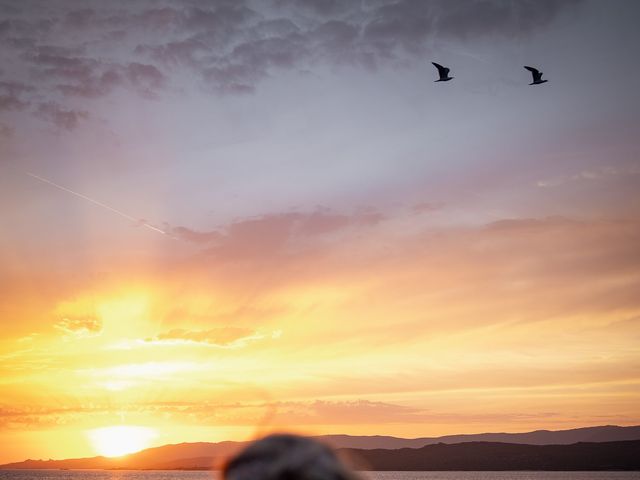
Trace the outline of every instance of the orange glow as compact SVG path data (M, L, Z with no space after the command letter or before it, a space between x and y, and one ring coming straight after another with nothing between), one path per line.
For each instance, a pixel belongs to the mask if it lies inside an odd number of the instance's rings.
M0 464L25 460L125 455L143 448L186 442L244 441L268 431L294 430L312 434L391 435L411 438L489 432L516 432L640 424L640 99L637 86L640 2L553 1L487 2L281 2L144 2L0 1ZM445 84L432 82L432 59L451 66L455 79ZM532 87L524 64L539 66L550 82Z
M407 237L392 263L363 247L365 261L347 258L348 246L334 245L311 278L295 277L271 286L264 278L258 295L249 299L231 282L235 269L229 266L207 279L186 268L170 276L156 276L122 266L128 280L115 288L111 282L99 283L49 305L35 305L47 321L34 320L0 342L4 410L8 413L0 441L10 444L17 431L31 431L25 445L36 445L58 433L64 444L38 446L39 451L69 457L86 454L89 447L103 455L121 455L149 446L188 441L242 440L271 429L296 429L311 433L388 434L409 437L446 434L569 428L604 423L632 424L638 415L637 337L639 307L630 299L613 309L606 305L605 290L633 284L635 277L613 271L599 272L600 242L615 242L611 251L623 250L636 225L594 223L588 226L558 221L529 225L525 235L519 227L445 232L425 250L418 239ZM593 272L558 270L555 264L531 263L532 254L544 255L547 250L574 252L576 237L582 239L584 257L594 256ZM27 455L28 448L11 445L14 456ZM84 448L78 431L90 431ZM203 292L208 284L212 294L208 303ZM481 255L472 252L478 244L484 248ZM550 288L562 294L545 297ZM126 422L127 426L94 428ZM445 262L448 269L435 268Z

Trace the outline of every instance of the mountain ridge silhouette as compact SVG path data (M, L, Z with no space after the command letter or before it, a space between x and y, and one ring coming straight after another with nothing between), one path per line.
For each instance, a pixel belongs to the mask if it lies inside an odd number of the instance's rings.
M564 446L586 443L594 444L627 441L637 441L640 447L640 426L623 426L608 425L555 431L547 430L539 430L521 433L490 433L451 435L436 437L423 437L411 439L380 435L366 436L356 436L341 434L317 436L317 439L345 452L365 452L354 454L359 458L369 458L368 452L379 451L392 452L384 455L400 458L401 450L417 451L434 445L477 444L525 445L533 447L540 446ZM94 457L56 460L28 460L0 465L0 469L131 469L135 470L152 469L217 469L230 456L250 442L221 441L223 442L185 442L154 447L121 457L111 458L99 456Z

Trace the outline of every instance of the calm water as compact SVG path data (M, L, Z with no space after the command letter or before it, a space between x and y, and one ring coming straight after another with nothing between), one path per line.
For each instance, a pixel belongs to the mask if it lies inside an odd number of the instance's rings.
M640 480L640 472L360 472L366 480ZM217 480L214 472L154 471L62 471L58 470L4 471L0 470L0 480Z

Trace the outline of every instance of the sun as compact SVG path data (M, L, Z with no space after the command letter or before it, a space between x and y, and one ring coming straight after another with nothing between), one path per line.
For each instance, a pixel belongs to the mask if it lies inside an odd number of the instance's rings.
M108 457L115 457L139 451L147 447L152 439L157 436L157 432L151 428L136 426L110 426L91 430L87 432L89 438L95 451L100 455Z

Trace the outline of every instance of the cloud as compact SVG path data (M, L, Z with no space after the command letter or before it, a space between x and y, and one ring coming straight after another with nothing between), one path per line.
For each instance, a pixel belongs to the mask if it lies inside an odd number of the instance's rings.
M138 403L134 405L120 404L118 411L125 415L128 411L156 415L162 414L166 418L189 423L195 422L206 425L246 425L253 426L261 424L268 418L271 423L288 425L347 424L406 422L416 421L421 413L420 409L392 404L358 399L351 401L330 401L318 400L314 401L252 402L192 402L178 401L170 402ZM81 405L71 400L71 404L55 406L34 404L18 406L14 405L0 406L0 428L48 427L74 424L89 415L94 417L111 413L113 406L96 401L89 406Z
M73 423L78 420L79 415L101 411L100 407L89 408L91 407L72 406L62 407L64 406L53 407L44 405L0 405L0 429L12 429L21 430L27 428L39 429L40 428L54 428Z
M206 246L209 255L229 260L240 259L267 259L295 253L301 249L312 247L316 241L353 230L358 230L372 227L380 223L384 218L382 214L373 210L363 210L350 215L336 213L327 209L319 209L309 213L296 212L264 215L236 221L220 229L207 232L195 231L185 227L173 227L170 232L179 238Z
M296 314L320 321L322 315L368 319L366 325L360 322L340 326L347 342L366 342L380 337L390 344L406 342L415 336L427 319L436 333L475 325L496 324L515 319L526 323L596 312L603 315L613 311L640 308L634 292L640 284L632 272L640 266L636 245L640 231L638 222L575 219L561 216L505 219L478 226L456 227L421 227L415 223L422 219L410 210L403 220L388 218L377 212L349 214L331 211L274 213L240 220L214 230L198 232L179 226L171 233L193 244L194 250L171 267L175 276L199 292L204 284L228 297L231 303L227 311L246 307L276 309L288 317ZM406 327L389 330L389 319L395 319ZM373 309L371 299L381 299L378 307ZM276 321L270 314L265 321Z
M150 3L128 4L126 12L114 4L97 8L91 4L78 8L75 2L62 2L55 11L39 8L38 2L25 2L18 8L12 8L0 25L0 33L8 47L7 69L13 72L26 72L41 96L60 92L69 97L97 98L111 94L116 87L129 88L143 96L152 97L178 79L186 68L199 77L206 88L225 93L249 93L274 72L306 68L313 63L344 64L368 68L393 64L399 59L424 55L429 40L442 36L463 41L488 37L512 38L528 35L552 22L556 16L577 6L581 1L541 0L506 1L466 0L457 2L404 0L368 3L309 0L298 2L279 0L250 4L222 1L193 5L173 0L160 7ZM64 34L71 29L76 33L73 39Z
M32 64L33 76L56 80L63 83L55 83L54 89L68 96L75 96L89 98L98 98L109 94L119 87L128 87L144 96L152 96L165 85L166 79L164 74L155 66L147 63L118 61L114 59L91 58L87 56L77 56L85 53L83 49L75 49L50 46L39 46L24 56Z
M4 48L3 68L0 74L0 116L33 115L50 122L62 131L72 131L85 118L102 107L97 101L105 97L132 93L146 99L158 99L163 91L181 92L196 86L209 93L236 95L251 94L267 79L289 72L306 72L317 66L348 66L358 69L395 68L410 61L422 60L435 39L444 37L461 42L494 37L508 39L527 35L551 23L555 17L576 7L581 1L548 0L511 2L504 0L466 0L459 2L401 0L372 2L301 1L275 0L255 3L218 1L206 3L169 0L162 5L147 2L79 5L75 2L60 2L55 9L45 8L38 1L24 1L18 7L5 5L0 30Z
M164 86L166 79L164 74L159 69L152 65L133 62L124 67L124 72L127 78L136 89L142 94L146 96L154 96L156 91L160 89Z
M548 188L559 187L571 183L591 182L614 177L640 175L640 167L636 165L631 165L627 166L607 166L597 167L581 171L575 174L559 176L543 180L536 182L536 186L543 188Z
M8 125L2 124L0 122L0 139L6 140L12 138L15 132L15 129L12 127Z
M55 103L51 102L39 104L35 113L40 117L51 122L57 128L70 131L76 128L82 120L87 119L89 115L87 111L81 110L66 109Z
M25 54L25 58L39 70L49 75L62 78L85 80L91 76L93 70L101 63L97 60L92 58L75 56L83 51L70 48L63 48L54 46L44 45L35 48L31 51Z
M5 112L21 112L27 110L30 105L30 101L26 98L26 94L33 91L33 87L24 83L8 81L0 81L0 113Z
M0 37L4 36L10 30L11 26L10 22L5 20L5 21L0 22Z
M20 101L17 97L8 95L0 95L0 111L20 111L25 109L28 105L27 103Z
M593 417L580 410L570 414L550 408L544 402L525 410L503 410L492 408L465 410L440 404L435 408L413 407L394 402L375 401L357 397L351 400L340 401L328 399L305 401L225 401L224 396L218 400L186 401L181 398L172 401L138 402L134 404L120 401L115 411L113 404L97 399L89 403L68 397L53 406L50 397L25 405L0 405L0 428L20 430L27 428L59 427L63 425L86 425L87 419L96 424L100 420L109 421L115 413L122 416L152 419L161 417L184 425L208 425L243 426L267 428L311 428L320 425L379 425L383 424L408 425L418 428L448 424L463 429L471 425L489 427L494 424L534 427L542 421L571 424L577 424L593 421ZM625 410L599 417L599 421L630 424L634 422L632 401L621 398L615 403ZM492 395L490 403L495 403L496 399ZM579 391L584 394L584 386Z
M460 412L442 405L432 409L419 407L414 407L391 402L373 401L356 397L352 400L271 401L246 401L230 402L218 401L186 402L182 401L150 403L145 405L139 404L135 409L153 415L161 415L172 420L189 424L246 426L266 428L308 428L320 425L375 425L388 424L420 426L438 424L470 425L475 424L513 424L529 421L534 424L542 419L559 421L567 418L562 413L546 410L542 407L527 411L496 411L492 409L484 411ZM633 417L625 414L629 411L608 417L633 421Z
M311 402L279 402L274 405L276 409L276 421L294 425L299 424L305 425L314 424L348 424L412 422L419 418L421 409L389 403L358 399L349 401L329 401L319 400Z
M243 90L250 92L260 80L267 77L269 71L272 67L279 68L293 68L301 58L306 55L306 47L295 32L286 36L267 38L246 42L236 46L223 60L203 70L204 79L212 86L222 91L239 93Z
M56 85L57 90L67 96L73 97L98 98L107 95L122 83L122 78L120 73L113 68L99 74L91 74L82 80L78 80L74 83L61 83Z
M10 82L0 81L0 89L6 94L10 96L17 96L25 93L35 91L34 87L25 83L15 82Z
M298 9L308 14L314 15L329 16L345 15L354 10L354 4L349 2L343 2L339 0L275 0L275 5L284 9Z
M246 40L241 36L229 41L234 47L210 59L208 67L204 62L200 70L205 80L221 91L250 91L273 70L298 68L310 62L324 62L370 68L392 63L406 56L424 55L428 41L437 36L444 36L463 41L491 36L509 38L525 36L551 22L556 15L578 3L552 0L540 2L491 2L476 0L460 2L425 2L406 0L395 2L385 2L369 8L354 3L347 6L324 2L277 2L276 15L265 21L248 25L244 36L257 38ZM298 14L304 15L304 23L298 20ZM265 29L266 25L279 28Z
M90 8L81 8L83 9L74 10L67 12L64 18L61 22L69 28L76 29L80 29L91 28L97 18L97 12Z
M159 45L138 45L135 50L136 53L149 58L154 61L173 67L179 67L185 65L193 67L197 67L198 55L205 53L210 49L205 43L194 38L190 38L185 40L178 40Z
M436 16L437 20L435 26L439 33L455 38L470 39L485 35L491 35L509 38L527 36L548 24L559 14L576 7L582 2L578 0L561 1L553 0L523 0L516 2L477 0L467 0L459 2L440 2L438 6L440 10ZM409 4L414 2L401 2Z
M425 202L421 202L415 204L411 206L411 211L416 214L421 215L419 214L431 213L435 212L443 208L443 204L439 203Z
M371 69L375 64L375 56L370 52L366 51L362 51L357 47L357 43L360 36L360 27L345 21L339 20L329 20L319 25L308 33L309 42L315 57L331 59L336 63L345 65L352 64L356 66L365 66Z
M246 328L228 326L206 330L197 330L173 329L167 332L161 333L154 337L144 341L155 344L167 344L167 345L184 343L189 344L201 344L211 346L227 348L234 348L243 347L248 344L265 338L265 335Z
M70 338L75 338L77 339L93 337L101 334L103 327L102 322L99 318L93 317L65 317L53 326L64 333Z
M185 404L181 402L159 406L159 410L170 414L172 418L211 425L246 425L250 426L281 425L290 428L294 427L320 425L337 425L372 424L413 422L419 419L420 409L389 403L358 399L345 401L325 400L301 401L251 401L232 403L189 402Z
M233 322L233 309L244 303L263 258L249 258L247 268L215 258L197 256L197 269L190 262L173 264L154 275L170 279L164 290L148 295L160 304L169 297L168 308L185 307L175 315L176 328L168 327L161 308L148 313L150 318L162 319L165 329L144 331L129 352L92 359L94 369L86 378L105 388L130 388L131 396L162 381L172 385L166 403L118 405L122 412L143 413L185 424L253 426L267 421L276 426L361 425L443 425L458 429L470 424L482 429L496 423L518 429L541 424L534 416L556 411L559 421L592 422L602 401L613 401L617 418L629 421L635 409L630 388L637 390L637 346L640 226L637 221L580 220L562 217L505 219L480 226L416 230L415 217L406 212L414 228L407 232L385 230L393 221L375 223L376 235L368 235L349 214L321 210L282 220L277 214L253 219L273 221L294 245L320 242L320 260L315 251L304 258L304 269L279 268L277 281L260 284L251 308L288 306L288 311L264 318L251 309L241 323ZM20 379L20 370L37 378L66 377L91 357L92 351L72 356L66 351L57 358L32 357L2 361L4 376ZM17 428L27 422L54 422L94 421L99 412L53 414L49 416L16 416L3 420ZM162 352L173 354L179 348L181 361L190 362L199 370L165 371L145 361L163 362ZM386 235L395 241L391 252L370 247ZM205 317L211 311L232 313L224 323ZM287 333L277 345L268 339L279 328ZM253 350L250 358L232 347L246 343ZM129 356L142 366L112 364ZM535 398L532 402L514 407L514 398ZM82 330L81 322L67 322L66 330ZM219 229L223 240L228 240L228 226ZM296 261L285 255L278 258L282 264ZM587 399L575 412L575 398ZM323 243L323 239L336 235L336 241ZM244 392L235 392L239 378ZM237 283L240 296L230 294ZM90 397L99 405L100 393ZM188 391L190 403L180 397ZM135 283L147 284L143 275ZM208 242L193 245L207 249ZM292 234L297 228L308 233ZM156 369L159 377L148 377Z
M480 413L468 414L440 409L436 410L432 409L402 405L396 403L375 401L363 399L355 399L346 401L320 400L305 402L277 402L267 406L273 408L274 413L271 421L277 424L292 425L324 425L328 424L341 425L366 424L425 424L430 422L445 423L468 423L491 422L502 423L525 419L537 419L544 416L557 416L550 412L528 412Z

